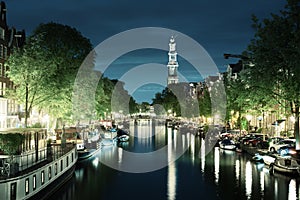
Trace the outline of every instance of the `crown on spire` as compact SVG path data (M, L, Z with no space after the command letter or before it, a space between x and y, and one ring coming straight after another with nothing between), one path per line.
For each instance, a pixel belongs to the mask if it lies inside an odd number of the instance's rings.
M170 42L173 43L175 42L175 39L173 35L172 35L170 39Z

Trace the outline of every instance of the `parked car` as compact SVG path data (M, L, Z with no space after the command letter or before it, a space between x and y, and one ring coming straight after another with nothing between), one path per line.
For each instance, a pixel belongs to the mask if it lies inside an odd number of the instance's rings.
M256 141L254 141L257 148L264 149L268 149L269 145L268 139L266 136L265 139L263 137L259 137Z
M247 135L245 136L240 138L239 141L241 144L247 145L249 140L252 140L256 138L255 136L251 135Z
M290 145L286 145L281 147L277 150L277 153L283 156L286 155L293 155L297 153L296 148L296 146L295 145L289 146Z
M255 145L256 147L258 142L263 140L263 135L259 134L253 134L249 136L251 137L250 138L243 141L244 143L244 144L255 147Z
M263 138L262 137L258 137L247 141L248 145L253 147L257 146L257 144L261 141L263 141Z
M271 145L272 142L274 144L279 142L280 141L285 139L281 137L270 137L269 139L268 137L268 141Z
M280 147L287 146L291 146L295 145L295 141L296 143L295 139L286 139L282 140L274 144L270 144L269 149L270 152L276 153Z

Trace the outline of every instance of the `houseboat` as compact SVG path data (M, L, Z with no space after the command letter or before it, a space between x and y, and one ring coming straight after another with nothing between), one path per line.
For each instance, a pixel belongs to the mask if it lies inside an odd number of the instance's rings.
M72 176L74 172L77 159L77 153L76 144L64 142L62 144L58 144L47 142L47 131L44 129L0 129L0 193L1 199L11 200L28 199L46 199Z

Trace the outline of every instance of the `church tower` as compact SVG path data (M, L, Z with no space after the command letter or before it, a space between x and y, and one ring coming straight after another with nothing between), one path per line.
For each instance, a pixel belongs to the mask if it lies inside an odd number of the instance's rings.
M169 46L169 51L168 56L169 54L169 61L167 66L168 68L168 76L167 81L168 85L170 84L174 84L178 83L178 80L177 71L179 64L178 66L177 58L176 45L174 36L173 35L170 39Z

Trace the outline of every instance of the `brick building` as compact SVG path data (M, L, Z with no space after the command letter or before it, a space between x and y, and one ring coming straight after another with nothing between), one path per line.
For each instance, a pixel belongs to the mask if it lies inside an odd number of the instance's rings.
M5 97L5 88L14 88L14 86L7 76L6 71L9 70L9 66L6 63L9 56L13 51L14 49L19 48L23 46L25 42L25 31L16 31L15 27L10 27L7 25L6 14L7 12L5 3L2 1L0 4L0 128L5 128L14 127L18 126L19 122L19 111L17 101L9 99Z

